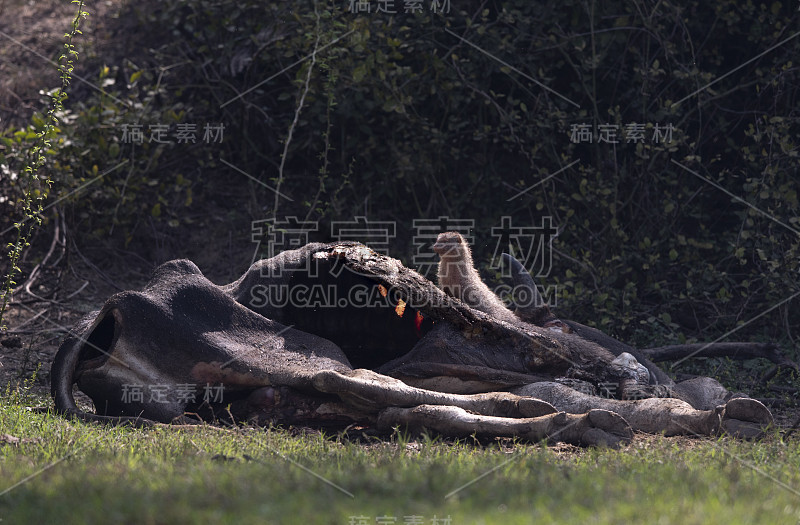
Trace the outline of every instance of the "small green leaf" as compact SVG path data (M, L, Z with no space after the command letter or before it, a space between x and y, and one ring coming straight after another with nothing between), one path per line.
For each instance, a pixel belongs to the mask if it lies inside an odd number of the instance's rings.
M353 72L352 78L355 83L360 83L366 75L366 67L362 64L355 68Z

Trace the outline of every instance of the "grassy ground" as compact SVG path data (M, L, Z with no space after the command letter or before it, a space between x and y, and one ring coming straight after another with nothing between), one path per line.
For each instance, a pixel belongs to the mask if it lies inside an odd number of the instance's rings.
M339 437L277 430L161 427L147 430L105 427L72 422L50 414L32 412L26 407L44 402L19 392L4 393L0 407L0 523L305 523L611 523L785 523L800 524L800 441L795 436L783 441L777 431L756 444L728 439L695 439L637 435L632 444L620 450L593 449L500 442L482 444L396 437L389 442L350 441Z

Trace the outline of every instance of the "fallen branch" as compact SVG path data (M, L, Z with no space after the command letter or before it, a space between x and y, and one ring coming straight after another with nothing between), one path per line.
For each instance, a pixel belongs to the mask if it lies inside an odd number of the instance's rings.
M796 405L796 401L780 398L755 398L756 400L769 407L790 407Z
M788 387L775 385L773 385L768 388L772 391L789 394L797 394L800 389L792 387Z
M761 343L732 342L728 343L694 344L673 345L641 350L649 359L655 362L659 362L683 359L691 357L727 357L739 360L758 358L765 358L780 366L785 366L800 371L800 366L778 352L776 343Z
M15 334L22 333L16 330L21 328L31 323L49 311L49 307L40 311L17 326L16 326L14 330L9 330L6 332L10 334L13 333L17 333ZM41 330L37 330L33 332L36 333L41 332Z

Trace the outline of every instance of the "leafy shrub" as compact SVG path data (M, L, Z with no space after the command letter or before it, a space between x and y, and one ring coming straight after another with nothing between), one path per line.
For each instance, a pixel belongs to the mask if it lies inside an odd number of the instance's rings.
M347 2L278 3L181 0L164 4L140 2L128 7L154 45L151 54L101 69L97 76L109 95L90 93L73 105L53 169L70 189L126 159L117 176L90 187L70 212L77 231L96 236L122 230L124 242L136 244L155 230L169 233L208 219L202 211L214 203L232 209L232 222L293 215L327 223L359 215L398 222L397 255L411 259L412 219L445 216L475 219L480 239L506 215L516 224L537 225L541 216L551 216L558 227L553 270L544 283L560 285L559 309L635 344L712 338L741 326L738 339L787 340L800 319L790 304L742 326L800 289L798 271L798 71L796 61L800 39L787 39L798 17L791 5L747 3L743 1L662 3L646 8L625 2L453 2L449 14L422 13L389 15L347 13ZM129 145L120 141L122 125L180 124L188 122L225 124L223 144ZM572 141L574 125L618 125L618 143ZM644 124L645 141L627 142L624 131L632 123ZM290 203L242 175L240 171L295 197ZM656 127L672 127L672 141L652 141ZM508 197L542 181L535 189L510 202ZM311 73L309 56L318 48ZM490 257L478 249L477 260Z

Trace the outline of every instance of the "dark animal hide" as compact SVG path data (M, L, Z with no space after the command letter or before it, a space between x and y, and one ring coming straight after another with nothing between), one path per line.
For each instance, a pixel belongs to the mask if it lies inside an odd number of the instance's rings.
M102 308L83 319L61 345L52 367L52 392L58 412L88 420L142 424L228 419L335 427L354 423L386 430L398 425L456 436L517 436L531 440L547 439L585 445L617 445L632 439L632 429L671 434L711 434L726 431L750 438L773 420L768 410L754 399L733 396L711 378L676 384L639 352L593 329L571 322L554 323L552 314L539 309L533 319L520 309L518 322L501 321L449 297L418 273L357 243L309 244L254 264L238 281L221 287L208 281L191 261L179 260L159 266L142 292L128 291L113 295ZM95 414L79 410L72 394L74 383L94 401Z

